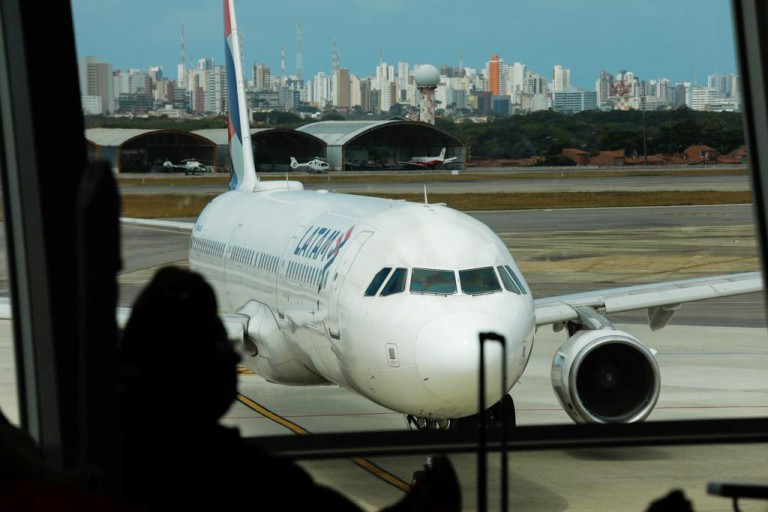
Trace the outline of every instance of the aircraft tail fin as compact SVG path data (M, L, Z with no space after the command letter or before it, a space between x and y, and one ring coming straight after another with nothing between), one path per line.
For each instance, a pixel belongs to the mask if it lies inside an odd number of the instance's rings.
M290 166L293 170L294 169L298 168L299 165L295 157L291 157L291 161Z
M443 147L440 153L439 157L442 161L445 157L446 151L446 149L447 148Z
M245 85L240 48L240 44L235 15L234 0L223 0L225 37L225 56L229 107L228 120L228 130L229 150L232 169L232 177L230 183L230 189L252 190L258 180L255 169L247 104L245 98Z

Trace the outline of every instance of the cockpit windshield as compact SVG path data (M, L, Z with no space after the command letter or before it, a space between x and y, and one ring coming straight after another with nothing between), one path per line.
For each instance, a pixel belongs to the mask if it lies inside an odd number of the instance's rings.
M366 290L364 296L375 296L384 281L391 271L390 267L383 268L376 274Z
M387 296L403 292L404 291L407 277L407 269L403 268L397 268L392 274L379 295L383 296Z
M457 287L455 273L451 270L441 270L414 268L412 274L410 288L411 293L447 295L457 293Z
M501 287L493 267L484 267L481 268L459 271L462 292L466 294L473 295L492 293L501 291Z

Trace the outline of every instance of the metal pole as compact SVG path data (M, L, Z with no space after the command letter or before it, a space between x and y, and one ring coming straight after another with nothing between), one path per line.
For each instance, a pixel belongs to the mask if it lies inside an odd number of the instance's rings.
M648 168L647 167L647 147L646 124L646 118L645 114L646 110L646 98L645 89L643 89L641 97L642 118L643 124L643 138L644 160L644 167Z
M505 338L497 333L487 332L479 334L480 351L479 394L478 463L477 472L478 477L477 488L477 511L487 511L487 429L485 405L485 383L484 348L486 340L496 341L501 344L502 352L502 366L501 371L502 399L506 393L506 384L507 380L506 369L506 351ZM506 449L506 413L502 402L500 408L501 430L502 479L501 494L501 511L505 512L508 508L508 463Z

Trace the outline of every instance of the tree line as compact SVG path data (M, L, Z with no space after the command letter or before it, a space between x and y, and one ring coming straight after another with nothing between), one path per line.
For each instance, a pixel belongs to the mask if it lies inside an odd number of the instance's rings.
M436 122L437 127L455 136L469 147L469 158L486 159L517 159L538 156L553 158L565 148L578 148L596 154L605 150L624 150L627 155L675 154L692 145L705 145L713 148L720 154L726 154L745 144L742 114L729 112L701 112L682 107L671 111L587 111L575 114L566 114L553 111L540 111L525 115L493 118L484 123L475 123L467 119L459 123L439 117ZM163 117L149 118L115 118L86 116L86 127L198 130L208 128L222 128L227 126L227 117L221 116L197 120L176 120ZM294 128L315 121L302 119L293 113L274 111L260 114L265 119L255 119L255 124L267 127ZM326 114L321 120L343 120L351 117L334 111Z
M494 159L516 159L537 156L552 157L561 154L563 148L578 148L594 154L607 150L625 150L627 155L643 155L646 150L648 155L661 153L672 154L679 153L691 145L703 145L711 147L721 154L729 153L745 144L742 113L728 112L702 112L683 107L673 111L587 111L576 114L567 114L551 111L540 111L526 115L492 119L486 123L474 123L467 120L459 124L440 118L435 125L468 144L471 158Z

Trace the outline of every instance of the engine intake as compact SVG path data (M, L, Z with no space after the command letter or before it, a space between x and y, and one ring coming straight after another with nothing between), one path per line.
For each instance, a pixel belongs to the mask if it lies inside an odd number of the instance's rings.
M581 330L565 341L558 350L553 360L551 372L552 385L559 401L570 417L577 423L629 423L643 421L655 407L660 390L660 372L654 355L641 341L625 332L612 329Z

